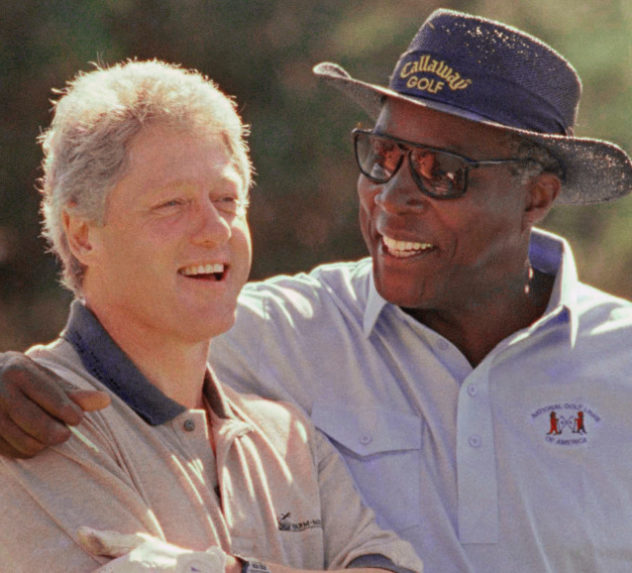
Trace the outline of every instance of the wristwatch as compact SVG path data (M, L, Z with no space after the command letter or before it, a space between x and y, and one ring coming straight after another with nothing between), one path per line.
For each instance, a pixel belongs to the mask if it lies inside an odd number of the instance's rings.
M239 558L242 562L242 566L241 573L271 573L270 569L265 563L240 556Z

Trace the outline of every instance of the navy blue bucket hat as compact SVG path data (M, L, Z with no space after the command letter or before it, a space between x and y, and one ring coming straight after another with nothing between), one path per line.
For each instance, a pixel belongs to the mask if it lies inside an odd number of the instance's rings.
M569 204L586 204L604 202L623 196L632 190L632 164L627 154L613 143L593 139L573 137L573 132L581 91L581 83L576 71L566 59L537 38L502 23L450 10L441 9L431 13L396 64L387 87L371 84L354 79L339 65L327 62L314 66L314 73L343 92L360 105L375 119L379 115L385 96L408 101L414 104L513 132L544 147L563 164L565 172L565 182L557 202Z

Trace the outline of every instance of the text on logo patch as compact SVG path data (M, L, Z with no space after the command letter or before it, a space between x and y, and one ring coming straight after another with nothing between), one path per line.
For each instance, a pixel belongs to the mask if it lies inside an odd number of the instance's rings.
M456 71L442 60L438 60L427 54L423 54L418 58L406 62L401 68L399 72L399 78L406 80L406 87L410 89L415 89L432 93L436 93L442 90L446 86L453 90L462 90L468 87L472 84L472 80L462 77L460 73ZM431 74L437 76L435 79L422 74Z
M536 423L547 443L560 446L575 446L588 443L589 435L592 428L601 422L601 417L591 408L581 403L566 402L562 403L551 404L538 408L531 413L531 420Z
M309 529L322 528L322 523L321 519L308 519L296 522L290 521L291 512L285 512L277 517L278 527L280 531L287 531L300 532Z

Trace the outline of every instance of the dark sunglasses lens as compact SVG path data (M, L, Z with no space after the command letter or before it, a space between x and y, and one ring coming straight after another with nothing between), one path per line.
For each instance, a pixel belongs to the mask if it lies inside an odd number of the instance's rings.
M355 144L356 157L361 172L370 179L378 183L385 183L391 178L397 169L399 164L402 152L395 142L365 133L356 133Z
M414 171L425 190L434 196L443 197L459 196L464 193L467 172L465 163L459 158L448 153L420 148L413 148L410 155L410 161Z
M421 147L411 147L409 158L417 184L422 192L433 197L442 198L460 197L465 192L467 175L467 166L463 160L452 154ZM355 132L355 152L360 171L371 180L377 183L385 183L393 176L400 166L404 151L398 143L390 139L369 133L361 132Z

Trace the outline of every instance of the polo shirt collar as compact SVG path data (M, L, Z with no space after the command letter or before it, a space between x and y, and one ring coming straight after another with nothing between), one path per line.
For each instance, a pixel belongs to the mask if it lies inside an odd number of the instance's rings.
M150 425L155 426L168 422L187 410L187 408L168 397L145 377L125 353L110 336L93 313L78 299L71 304L69 317L61 336L73 346L86 370L120 398ZM228 417L230 410L227 400L220 387L214 383L212 375L208 371L205 382L204 392L215 413L222 418Z
M539 270L555 276L555 280L550 300L544 315L541 320L547 321L553 315L560 317L568 316L570 331L570 339L572 345L576 338L578 325L577 315L578 311L577 292L578 275L572 251L566 240L554 234L538 229L534 229L531 235L529 249L529 258L533 266ZM370 336L381 313L386 306L392 306L377 292L372 272L369 281L369 293L363 319L363 331L366 338Z
M369 282L369 290L368 297L363 319L363 330L365 337L369 337L382 310L388 303L378 292L376 288L373 273L373 271L371 271Z
M579 319L578 286L579 281L574 257L570 246L566 240L559 236L536 228L532 233L529 249L529 258L533 267L543 272L554 275L555 279L549 302L543 316L534 324L533 329L555 320L568 322L568 331L570 344L574 345L577 336Z

